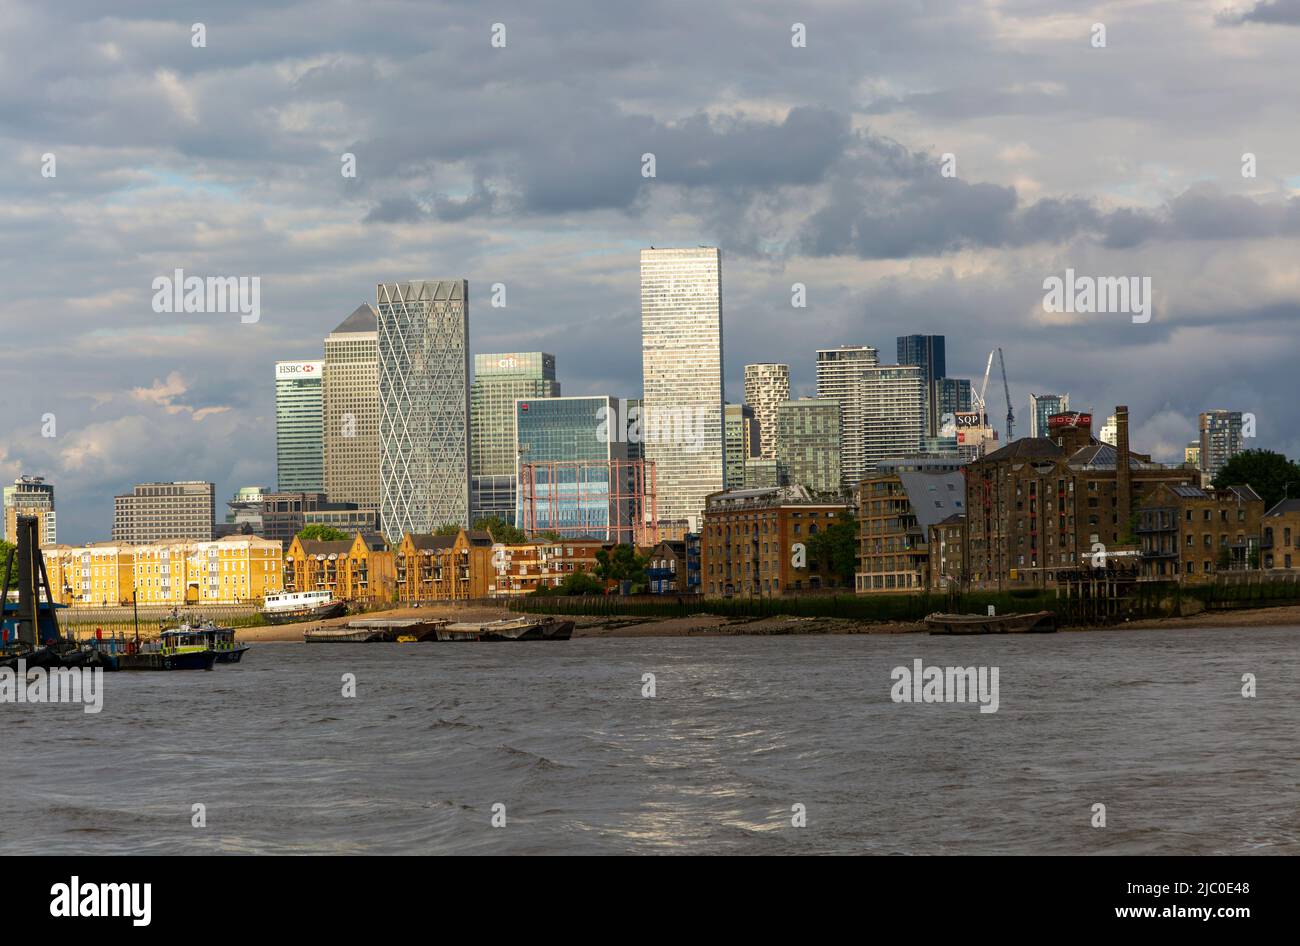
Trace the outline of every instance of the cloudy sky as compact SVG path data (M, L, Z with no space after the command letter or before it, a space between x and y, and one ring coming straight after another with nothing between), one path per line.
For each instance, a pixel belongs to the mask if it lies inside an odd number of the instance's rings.
M5 290L0 386L0 480L35 472L56 482L61 541L107 539L114 495L143 480L214 479L221 499L241 485L274 485L273 361L321 356L322 336L388 279L468 277L473 351L553 351L566 392L635 395L640 387L638 249L649 244L723 247L726 387L738 401L746 361L789 361L798 392L812 391L814 349L865 342L891 359L899 333L946 334L950 375L981 377L989 348L1002 346L1024 432L1029 392L1067 390L1077 410L1131 406L1135 448L1178 460L1201 410L1218 406L1256 414L1259 446L1300 454L1296 416L1300 149L1300 1L860 0L564 2L457 2L0 0L0 272ZM1069 267L1081 274L1151 276L1156 310L1146 325L1125 314L1045 313L1042 280ZM179 268L193 275L260 276L262 316L154 313L151 280ZM808 308L791 308L791 283L807 285ZM495 282L508 286L505 309L488 304ZM656 178L641 176L644 152L656 154ZM356 154L356 178L341 175L342 154ZM939 173L943 153L955 155L956 178ZM505 48L492 47L493 23L505 24ZM193 23L205 24L206 48L193 46ZM806 47L791 44L793 23L805 25ZM41 175L44 154L55 155L55 177ZM55 415L55 437L42 436L43 415ZM1246 152L1255 155L1256 176L1241 173Z

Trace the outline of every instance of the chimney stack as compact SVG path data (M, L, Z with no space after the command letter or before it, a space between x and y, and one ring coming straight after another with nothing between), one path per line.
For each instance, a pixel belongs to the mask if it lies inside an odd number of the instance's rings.
M1132 487L1130 465L1128 406L1120 405L1115 408L1116 428L1116 454L1117 474L1116 481L1118 514L1117 535L1122 542L1128 532L1129 521L1132 511Z

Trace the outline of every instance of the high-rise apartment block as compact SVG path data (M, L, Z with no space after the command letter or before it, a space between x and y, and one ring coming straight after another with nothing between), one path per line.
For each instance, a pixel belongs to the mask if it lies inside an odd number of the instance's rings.
M879 362L877 349L861 345L847 345L834 349L817 350L816 354L817 398L838 401L841 409L841 454L840 461L842 480L846 488L850 488L858 482L867 471L865 462L864 401L863 381L866 369L876 367Z
M864 369L861 390L862 460L863 476L874 474L879 460L897 458L920 452L925 437L926 417L925 383L922 368L918 366L880 365Z
M696 532L707 496L723 488L723 358L721 254L716 247L641 250L641 277L644 451L646 459L655 462L658 486L658 518L669 530L682 527Z
M1050 427L1047 420L1051 415L1070 412L1070 400L1067 394L1030 394L1030 437L1050 437Z
M363 508L378 510L380 503L380 468L377 310L369 304L361 304L325 338L322 388L324 461L324 491L332 502L354 503ZM307 486L293 488L309 491Z
M815 493L839 492L841 485L840 452L841 436L841 406L838 401L830 399L801 399L786 402L779 406L777 414L778 440L778 460L786 468L789 484L805 487Z
M214 534L215 514L215 485L206 481L179 481L136 484L131 493L115 497L112 539L114 543L141 544L176 539L211 540Z
M1215 409L1200 414L1199 424L1200 438L1200 470L1202 474L1203 485L1210 485L1227 461L1243 450L1243 412Z
M747 364L744 368L744 399L746 404L752 408L759 428L760 453L761 459L772 460L776 459L776 412L779 405L790 399L790 370L788 365L776 363Z
M21 475L12 484L3 488L3 519L0 523L3 527L0 537L11 542L16 542L18 516L35 516L38 520L37 532L40 546L56 545L57 537L54 486L39 476Z
M469 412L468 283L464 278L386 283L377 285L380 425L381 528L390 542L397 543L407 533L425 534L447 524L469 526Z
M318 491L323 488L324 474L322 393L323 360L309 361L279 361L275 366L277 465L277 487L283 491Z
M753 408L746 404L726 404L725 408L724 429L725 459L725 488L742 488L745 483L745 461L759 456L760 433Z
M941 424L942 412L939 393L938 380L946 377L945 335L921 335L897 336L897 364L907 366L919 366L922 370L926 402L926 436L937 437Z

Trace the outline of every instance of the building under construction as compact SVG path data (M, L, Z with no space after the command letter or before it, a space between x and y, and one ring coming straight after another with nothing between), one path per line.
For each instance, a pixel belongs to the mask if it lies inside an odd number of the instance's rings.
M519 490L520 502L519 526L529 537L551 532L566 538L595 538L610 542L649 546L658 542L655 467L653 461L610 459L606 460L541 461L521 463Z

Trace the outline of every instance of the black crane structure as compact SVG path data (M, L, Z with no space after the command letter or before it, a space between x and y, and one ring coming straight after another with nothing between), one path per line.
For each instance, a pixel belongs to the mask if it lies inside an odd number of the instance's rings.
M1013 440L1014 415L1005 364L1005 361L1002 349L999 347L997 350L999 362L1001 370L1007 406L1006 425L1006 443L1010 444Z

